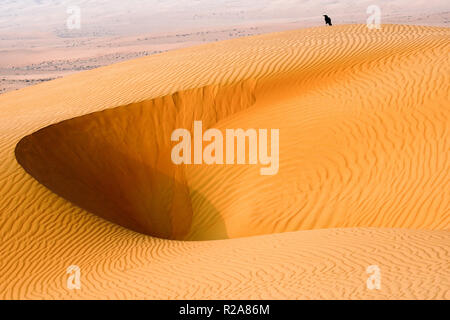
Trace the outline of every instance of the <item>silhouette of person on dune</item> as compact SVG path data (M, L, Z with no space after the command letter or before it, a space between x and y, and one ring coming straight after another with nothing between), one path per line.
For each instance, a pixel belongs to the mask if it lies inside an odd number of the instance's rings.
M332 26L331 18L326 15L324 15L326 25Z

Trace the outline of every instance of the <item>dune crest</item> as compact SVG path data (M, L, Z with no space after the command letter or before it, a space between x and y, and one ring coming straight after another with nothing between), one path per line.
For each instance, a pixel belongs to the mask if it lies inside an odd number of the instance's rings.
M47 127L21 140L16 149L17 160L30 174L53 191L85 209L138 232L169 239L214 239L318 228L343 227L396 227L437 229L448 226L449 219L442 189L448 180L448 141L444 140L447 120L443 112L447 107L448 60L444 59L448 50L448 43L441 29L430 29L430 33L414 33L410 27L409 33L394 30L384 39L375 31L361 33L360 38L340 34L339 50L334 50L333 43L337 40L314 42L305 47L288 44L295 39L294 33L287 33L285 46L298 51L286 58L279 54L272 63L278 66L269 70L257 69L270 63L269 55L265 55L255 62L256 70L240 71L242 80L186 90L90 114ZM191 128L196 120L202 121L206 128L275 128L281 131L281 169L278 175L271 177L260 177L252 166L230 165L175 166L170 159L171 133L178 128ZM243 60L248 53L245 49L235 53ZM407 171L396 180L400 167ZM419 122L423 128L415 130ZM415 195L420 189L423 195ZM416 167L422 170L419 176ZM436 152L422 152L428 149Z
M322 27L242 38L173 51L104 67L1 95L0 186L0 298L60 298L173 298L370 298L449 298L450 287L449 166L448 97L450 32L448 28L384 25L382 30L369 30L361 25ZM202 120L205 128L280 128L280 169L276 176L261 176L256 165L197 165L177 167L170 162L170 134L174 128L191 128L194 120ZM378 264L383 273L382 290L366 289L366 267ZM74 292L66 288L66 268L72 264L81 267L82 289ZM226 240L210 241L172 241L164 239L191 240Z

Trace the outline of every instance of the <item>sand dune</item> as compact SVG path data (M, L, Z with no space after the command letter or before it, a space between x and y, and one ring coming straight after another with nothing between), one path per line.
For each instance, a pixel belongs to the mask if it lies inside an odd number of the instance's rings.
M321 27L231 40L168 52L83 72L0 96L1 131L0 152L4 161L0 164L1 198L0 290L2 298L407 298L449 298L450 287L449 178L449 28L386 25L380 30L369 30L361 24L329 28ZM256 165L200 165L180 167L170 163L170 133L176 128L192 128L193 120L201 120L207 128L280 128L280 170L276 176L261 176ZM82 267L83 289L75 292L65 289L65 270L72 263ZM379 264L384 282L381 290L366 289L366 267ZM193 242L176 240L225 240Z

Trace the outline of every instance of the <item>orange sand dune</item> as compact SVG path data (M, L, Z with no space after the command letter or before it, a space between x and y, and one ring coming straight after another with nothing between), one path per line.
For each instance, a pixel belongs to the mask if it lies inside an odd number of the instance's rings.
M365 26L355 25L329 28L321 27L224 41L133 60L77 74L0 96L1 134L0 197L0 298L416 298L450 298L449 113L449 28L386 25L380 30L368 30ZM208 165L176 166L170 161L171 133L175 128L192 128L193 120L202 120L205 128L280 128L280 167L277 176L261 176L255 165ZM73 263L82 269L82 290L71 291L66 288L66 268ZM367 266L378 265L382 273L382 289L366 289ZM198 242L172 240L208 240Z

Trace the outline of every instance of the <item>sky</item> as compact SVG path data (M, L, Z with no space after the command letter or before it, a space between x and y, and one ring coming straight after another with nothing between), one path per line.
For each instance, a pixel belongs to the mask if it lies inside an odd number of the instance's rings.
M178 31L187 28L199 28L213 26L230 26L263 22L288 21L293 22L302 20L315 19L325 14L332 16L336 21L365 23L367 16L366 10L368 6L374 4L379 6L384 17L400 14L409 15L449 11L450 5L448 0L287 0L249 0L245 1L235 0L0 0L0 32L35 32L52 33L63 36L67 33L66 21L69 16L67 9L73 6L80 7L81 30L88 34L122 34L139 32ZM352 20L345 18L351 16Z

